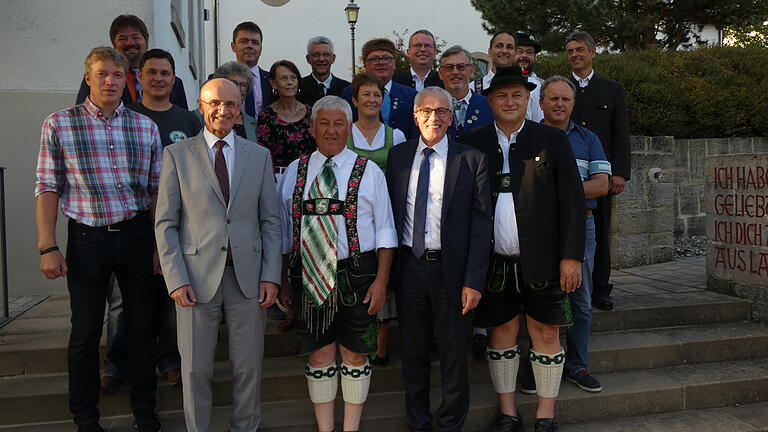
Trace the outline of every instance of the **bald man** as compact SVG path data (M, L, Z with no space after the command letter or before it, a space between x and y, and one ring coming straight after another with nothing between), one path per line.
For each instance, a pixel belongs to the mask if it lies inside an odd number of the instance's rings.
M159 255L168 290L177 305L178 343L182 361L183 396L186 425L190 432L211 431L212 396L210 382L213 375L214 355L219 325L225 314L229 340L229 358L233 373L233 400L231 432L255 431L260 423L260 383L266 308L274 303L280 279L281 263L281 238L279 206L269 151L252 142L236 136L232 129L240 110L241 97L238 88L227 79L211 79L201 89L199 105L206 127L195 137L175 143L165 148L161 174L155 228Z

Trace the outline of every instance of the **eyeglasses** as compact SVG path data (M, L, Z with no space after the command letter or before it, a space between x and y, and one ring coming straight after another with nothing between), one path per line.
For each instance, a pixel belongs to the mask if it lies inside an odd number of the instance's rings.
M243 89L247 90L249 87L247 82L245 81L239 81L234 79L230 79L231 82L236 85L241 89Z
M412 47L410 48L414 48L418 50L424 49L425 50L433 50L434 48L435 47L431 44L428 44L418 43L410 46Z
M450 115L452 115L452 111L450 109L442 107L436 108L421 108L414 111L418 114L426 119L428 119L434 112L438 118L444 119Z
M331 58L333 55L333 53L313 53L309 54L309 56L314 59L325 58Z
M517 55L522 55L526 54L530 56L531 56L535 55L535 51L533 48L529 49L523 49L519 48L515 50Z
M239 106L239 102L229 101L219 101L221 100L206 101L201 99L200 101L216 109L220 108L222 106L227 110L232 111L236 110Z
M390 63L394 60L394 56L383 56L379 57L371 57L365 60L366 62L373 63L379 63L386 64Z
M472 66L473 66L473 64L463 63L459 63L457 64L444 64L440 65L440 68L445 70L448 72L453 72L455 69L459 72L463 72L468 68Z

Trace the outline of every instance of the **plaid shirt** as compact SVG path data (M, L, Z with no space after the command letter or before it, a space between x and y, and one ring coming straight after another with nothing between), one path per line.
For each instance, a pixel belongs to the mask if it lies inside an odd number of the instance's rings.
M161 164L162 150L161 141L157 126L148 118L129 109L120 104L110 119L105 118L98 107L87 98L84 103L56 112L47 117L43 124L37 168L36 196L45 192L53 192L59 195L63 214L84 224L95 227L108 225L132 218L139 212L149 209L152 199L157 194Z

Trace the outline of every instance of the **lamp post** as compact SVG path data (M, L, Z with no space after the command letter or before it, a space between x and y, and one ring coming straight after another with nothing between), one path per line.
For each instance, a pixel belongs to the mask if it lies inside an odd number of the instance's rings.
M352 63L352 76L354 77L356 71L355 66L355 25L358 20L359 6L354 3L354 0L350 0L352 1L344 8L348 23L349 23L350 27L351 39Z

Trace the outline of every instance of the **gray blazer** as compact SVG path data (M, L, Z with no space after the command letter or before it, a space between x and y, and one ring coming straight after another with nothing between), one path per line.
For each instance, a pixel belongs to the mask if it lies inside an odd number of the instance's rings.
M280 284L281 256L281 223L270 152L252 142L235 137L235 160L230 189L230 203L226 206L208 152L202 132L196 136L165 147L155 220L155 232L161 265L169 293L184 285L191 285L199 302L210 302L221 282L227 253L226 248L230 245L237 280L245 297L252 298L258 296L260 280Z

